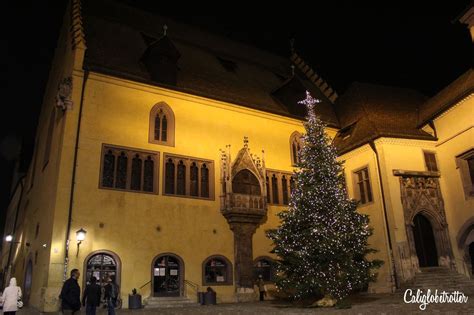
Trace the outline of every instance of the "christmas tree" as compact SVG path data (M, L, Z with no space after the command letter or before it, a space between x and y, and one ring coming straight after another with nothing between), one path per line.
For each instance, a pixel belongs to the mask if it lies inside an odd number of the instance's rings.
M306 99L298 103L306 105L308 111L307 120L304 124L307 133L302 137L303 145L299 153L299 162L294 174L294 187L292 188L289 209L278 213L281 223L278 228L267 232L268 237L274 242L273 252L278 255L276 282L278 288L290 293L296 299L322 294L333 299L340 301L352 291L362 288L377 277L373 271L383 263L379 260L369 261L365 255L376 251L368 247L368 238L372 233L368 216L356 212L357 203L347 197L341 162L337 162L337 153L324 129L324 123L314 114L317 101L307 92Z

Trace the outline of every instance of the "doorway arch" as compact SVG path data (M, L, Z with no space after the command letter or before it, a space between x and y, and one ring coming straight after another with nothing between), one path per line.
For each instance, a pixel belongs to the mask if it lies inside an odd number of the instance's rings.
M430 222L427 217L420 213L418 213L413 219L413 234L415 243L415 247L419 262L419 267L431 267L438 266L438 256L435 239L432 226Z
M115 278L115 283L117 283L120 288L121 282L121 262L119 256L113 252L108 250L99 250L92 252L85 258L84 263L84 268L83 287L84 289L92 276L96 277L97 283L103 287L107 284L106 278L110 276Z
M163 297L184 296L184 262L181 257L173 253L162 253L155 257L152 262L151 271L152 295L156 297Z

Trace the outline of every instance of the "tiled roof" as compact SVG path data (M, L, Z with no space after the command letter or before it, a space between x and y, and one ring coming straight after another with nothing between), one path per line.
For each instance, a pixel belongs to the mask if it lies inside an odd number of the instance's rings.
M420 106L420 114L418 126L421 127L453 105L454 104L470 94L474 93L474 70L471 68L454 81Z
M102 72L133 80L166 87L172 89L286 116L303 119L305 112L293 110L294 104L286 103L272 96L272 92L281 87L292 75L291 60L227 38L205 32L193 27L181 24L167 18L148 13L144 11L111 1L85 1L83 16L87 46L85 64L90 70ZM175 86L168 86L152 80L149 73L140 60L150 41L163 37L163 27L166 23L168 27L167 35L179 52L177 82ZM331 102L323 93L319 93L323 101L320 107L321 118L330 126L339 127ZM300 94L295 96L298 100L304 98L304 89ZM302 81L310 82L301 72ZM320 89L314 85L310 88L315 91Z
M391 87L356 82L351 85L341 97L295 52L287 58L214 34L150 13L109 0L87 0L83 7L84 28L87 45L85 65L88 69L136 81L163 87L293 118L304 119L306 109L296 103L305 97L305 90L309 90L313 96L322 100L315 109L325 123L332 127L343 128L333 141L341 154L356 148L379 137L390 137L435 140L433 136L419 129L428 121L451 106L455 102L474 90L474 71L471 69L431 99L411 89ZM147 68L142 61L143 54L152 43L163 37L163 27L166 23L170 47L176 48L179 55L177 63L177 79L167 84L153 81Z
M426 97L415 91L410 89L391 87L364 83L354 82L343 95L339 97L335 104L336 114L343 129L351 125L349 136L340 133L334 138L334 143L341 154L349 151L373 140L380 137L412 138L416 139L435 140L433 136L417 128L418 114L418 107L426 101Z

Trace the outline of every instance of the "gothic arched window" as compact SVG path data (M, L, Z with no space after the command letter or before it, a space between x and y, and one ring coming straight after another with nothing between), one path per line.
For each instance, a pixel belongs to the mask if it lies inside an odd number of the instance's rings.
M127 175L127 169L128 159L125 153L126 152L121 152L119 156L118 157L117 162L116 177L115 188L126 189Z
M270 177L266 176L266 186L267 202L270 203L271 203L270 196L270 191L269 178Z
M186 167L183 162L182 160L180 161L179 161L177 169L177 194L180 195L185 195L185 185L186 171Z
M278 204L279 202L278 185L278 180L276 176L274 174L271 179L272 191L273 198L272 203L274 204Z
M144 163L144 173L143 190L149 192L153 192L154 188L154 160L150 157L152 156L148 156Z
M283 175L281 179L282 187L282 193L283 203L284 205L288 205L289 201L288 194L288 185L286 176Z
M108 150L104 157L103 164L102 186L105 187L113 187L114 177L115 161L115 157L112 151L113 150Z
M202 164L201 169L201 197L205 197L205 198L209 197L209 170L206 165L207 164Z
M131 184L130 189L135 190L140 190L141 188L141 183L142 165L142 161L139 155L137 153L132 160L131 180Z
M175 121L174 114L171 108L164 102L160 102L153 107L150 112L149 127L149 142L152 143L171 146L174 146L175 139L174 135L175 125Z
M158 177L158 171L155 162L159 161L159 152L154 152L150 151L146 152L124 147L116 147L109 145L103 145L99 183L99 188L111 188L136 192L141 192L158 193L155 182Z
M195 162L194 161L191 165L190 170L190 195L193 196L198 196L198 168Z
M165 178L165 193L168 194L174 194L175 178L175 167L174 163L172 159L168 159L166 163Z
M302 136L299 132L295 131L290 137L290 141L291 159L291 165L295 165L300 162L299 157L299 153L301 149L302 145Z

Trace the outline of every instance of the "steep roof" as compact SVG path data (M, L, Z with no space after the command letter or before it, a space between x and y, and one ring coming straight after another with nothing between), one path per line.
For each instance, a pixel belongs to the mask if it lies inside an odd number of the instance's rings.
M472 93L474 93L474 70L471 68L454 81L420 106L420 114L418 127L421 127L439 115L460 100Z
M410 89L383 86L365 83L354 82L347 90L344 94L337 99L335 106L336 113L342 129L335 137L334 142L340 154L342 154L380 137L412 138L415 139L436 140L433 136L417 128L418 116L418 108L426 101L426 97L418 92Z
M304 112L294 109L294 104L276 97L271 93L282 87L292 77L291 60L227 38L199 30L197 28L178 23L173 20L108 0L85 1L83 16L87 46L84 66L91 70L150 84L161 86L180 91L282 115L300 119L304 118ZM168 27L167 35L181 56L177 62L178 69L176 85L167 85L152 80L149 72L140 60L150 43L163 36L163 27L166 23ZM323 93L319 93L322 100L319 113L324 121L331 126L338 127L338 123L331 100ZM301 81L317 94L319 88L308 80L303 73L297 73ZM294 99L304 99L304 89L295 95Z

